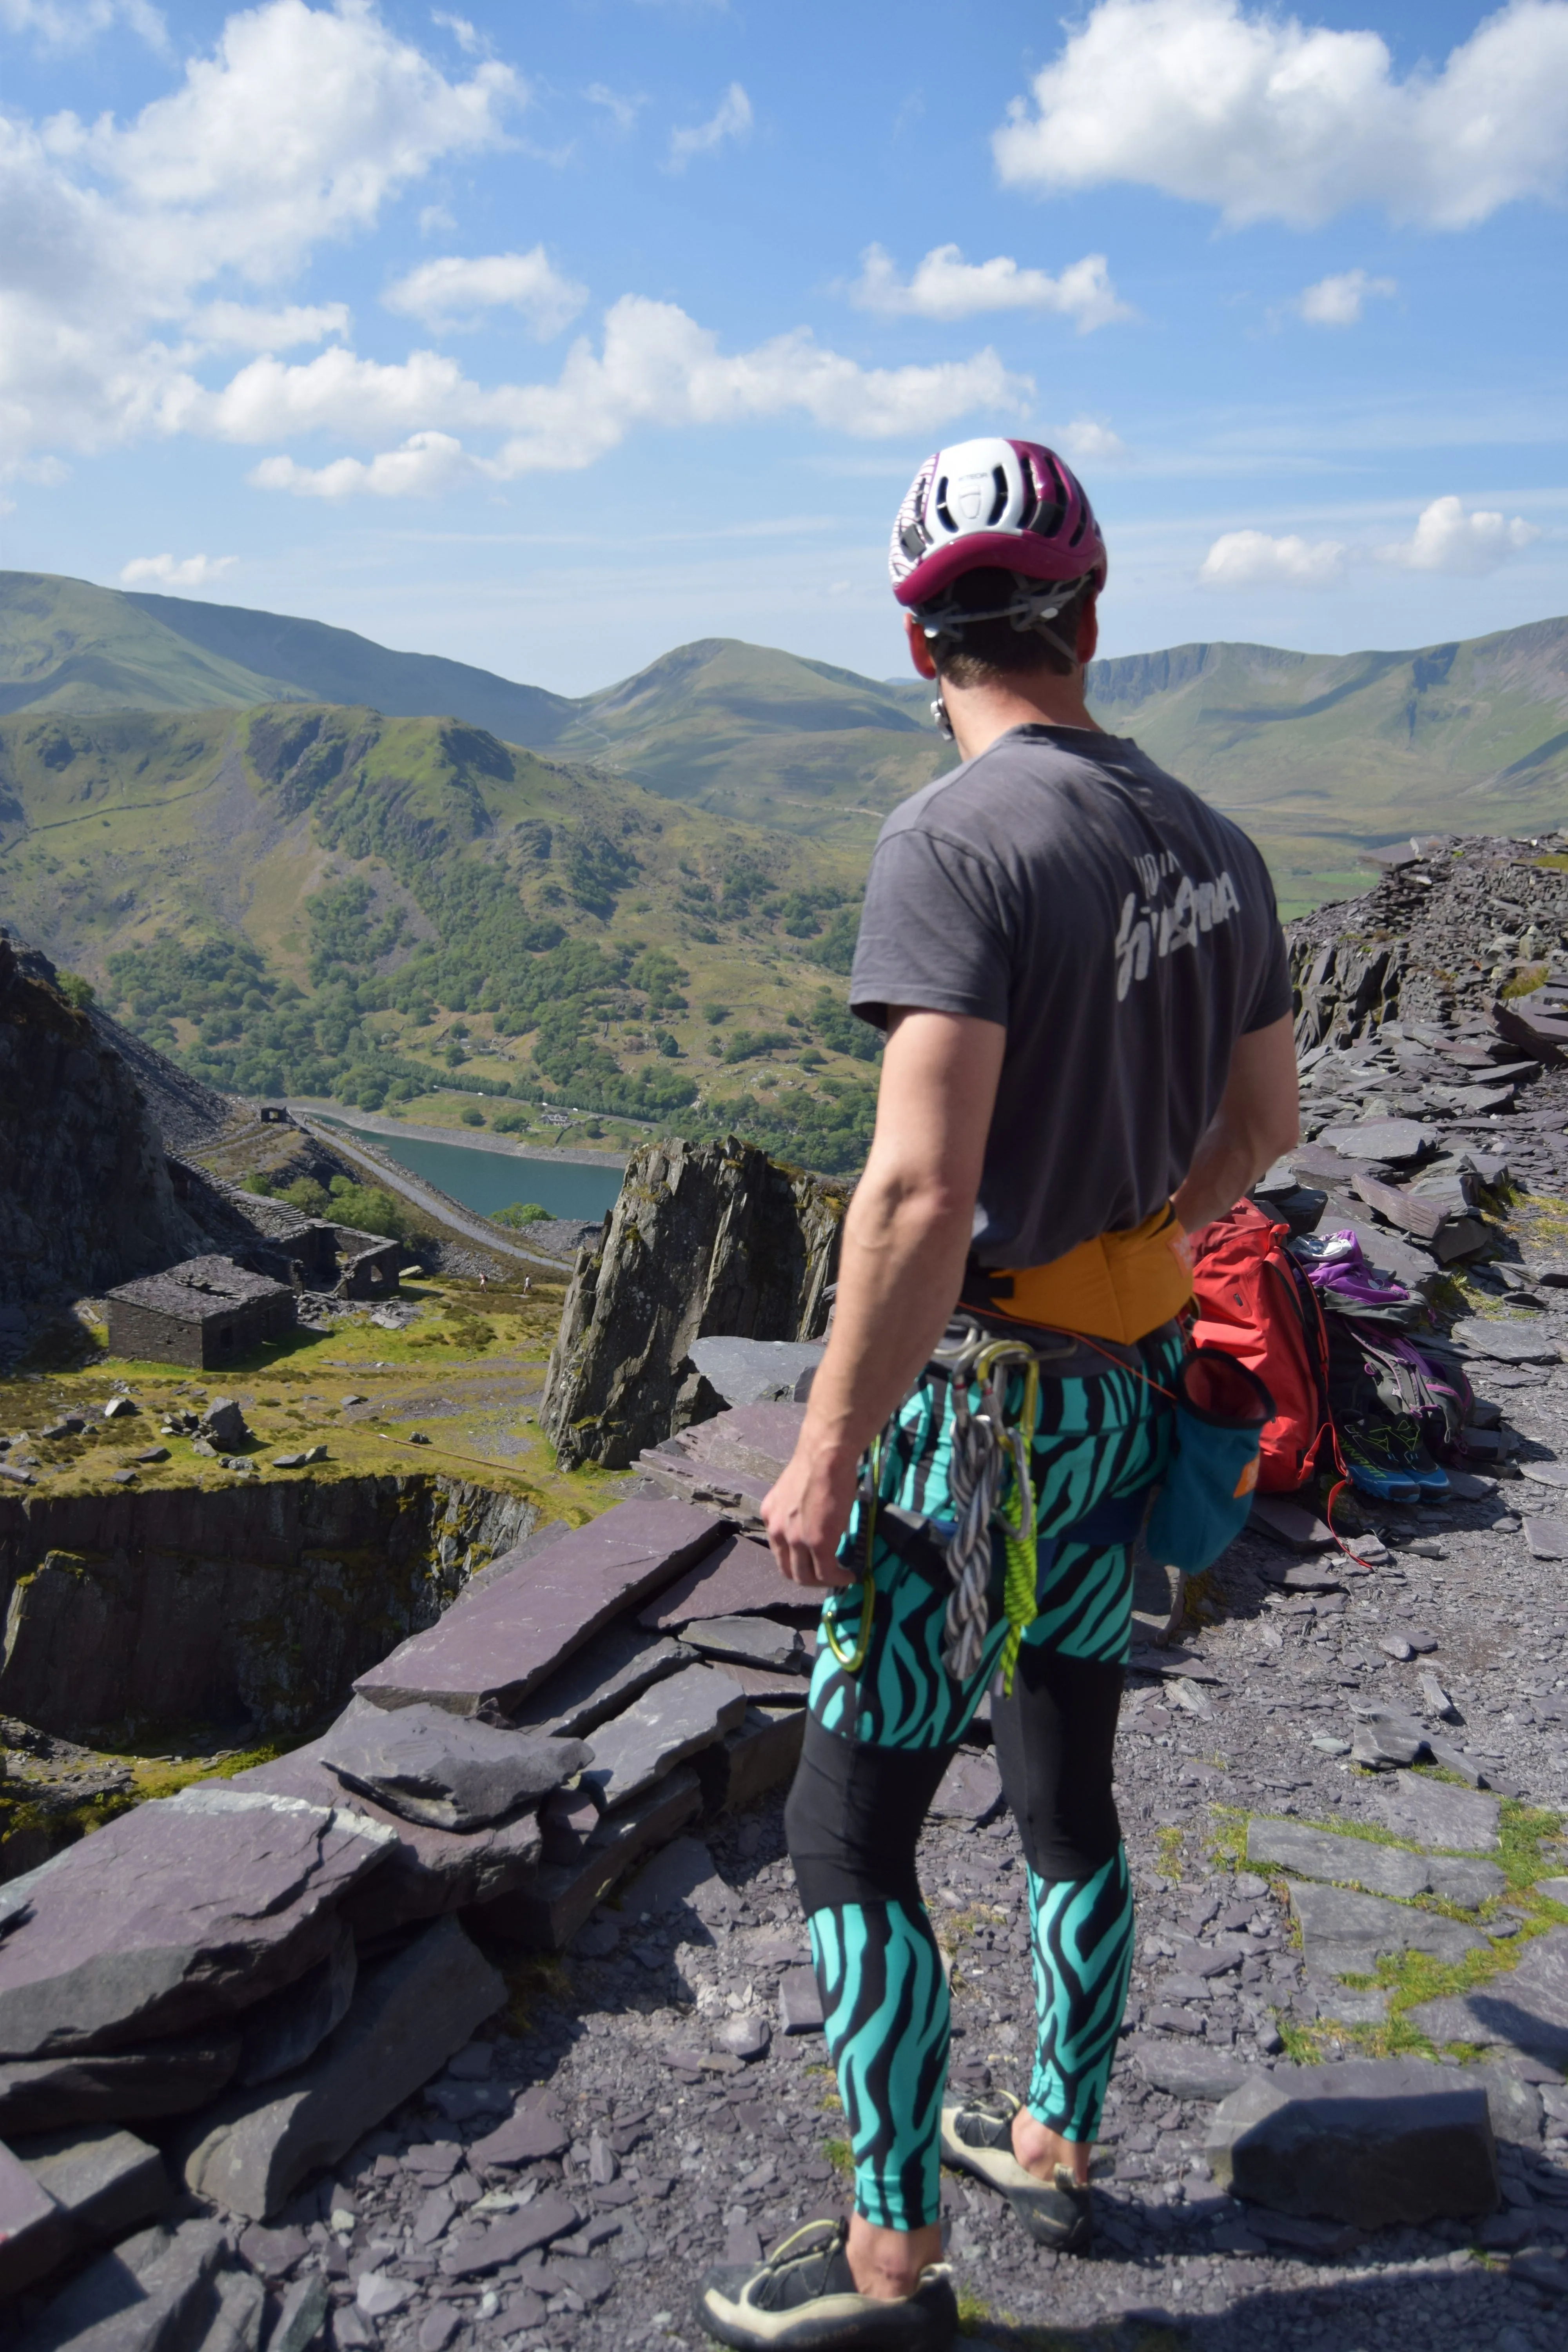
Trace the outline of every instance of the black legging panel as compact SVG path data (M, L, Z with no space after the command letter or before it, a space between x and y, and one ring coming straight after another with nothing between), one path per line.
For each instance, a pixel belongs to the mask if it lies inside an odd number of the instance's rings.
M1115 1738L1125 1670L1119 1664L1065 1656L1025 1641L1017 1654L1012 1695L1005 1699L994 1687L991 1706L994 1748L1008 1803L1016 1820L1026 1860L1037 1877L1047 1883L1089 1879L1118 1850L1121 1831L1111 1790Z

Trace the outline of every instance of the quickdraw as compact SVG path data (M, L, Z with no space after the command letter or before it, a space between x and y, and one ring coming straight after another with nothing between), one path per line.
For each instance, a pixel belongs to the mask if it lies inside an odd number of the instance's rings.
M1034 1351L1008 1339L984 1340L974 1333L952 1353L939 1351L938 1359L950 1374L953 1408L949 1487L957 1524L946 1548L946 1562L953 1588L944 1616L942 1662L956 1679L966 1680L977 1671L991 1628L989 1591L993 1565L992 1528L1002 1532L1005 1553L1004 1609L1008 1629L999 1662L1005 1692L1011 1692L1014 1665L1024 1632L1037 1614L1037 1556L1035 1496L1029 1464L1030 1444L1037 1416L1040 1366ZM1018 1425L1009 1425L1005 1412L1007 1381L1014 1370L1023 1372L1024 1392ZM971 1384L981 1392L978 1410L969 1403Z

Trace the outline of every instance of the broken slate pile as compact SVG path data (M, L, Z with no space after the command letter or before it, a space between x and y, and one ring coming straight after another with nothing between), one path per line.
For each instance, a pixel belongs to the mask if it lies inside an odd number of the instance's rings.
M1384 878L1365 898L1323 908L1289 928L1304 1139L1268 1177L1259 1193L1300 1231L1355 1229L1367 1259L1428 1293L1447 1266L1496 1255L1497 1233L1485 1217L1489 1197L1511 1180L1559 1196L1568 1188L1568 873L1562 835L1539 842L1437 837L1383 855ZM1487 1278L1524 1303L1542 1286L1568 1286L1568 1250L1552 1246L1523 1265L1505 1251Z
M584 1528L542 1528L484 1570L432 1630L406 1641L360 1679L352 1704L322 1737L277 1760L142 1805L0 1890L0 2296L26 2294L110 2241L101 2294L156 2303L141 2273L177 2275L179 2294L225 2303L235 2231L263 2224L447 2064L508 1998L496 1958L564 1948L637 1864L699 1821L721 1818L792 1776L816 1639L766 1551L724 1515L652 1493L620 1504ZM222 2243L163 2226L191 2198L235 2224Z

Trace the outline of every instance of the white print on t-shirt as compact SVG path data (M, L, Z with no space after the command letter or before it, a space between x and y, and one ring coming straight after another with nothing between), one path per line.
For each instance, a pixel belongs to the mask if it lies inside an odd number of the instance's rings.
M1199 937L1239 911L1240 901L1227 869L1217 879L1194 882L1183 872L1172 903L1157 906L1152 902L1159 880L1158 864L1152 856L1137 860L1146 896L1141 907L1138 891L1128 892L1123 903L1116 942L1118 1002L1124 999L1132 982L1146 979L1152 957L1163 958L1182 949L1195 946Z

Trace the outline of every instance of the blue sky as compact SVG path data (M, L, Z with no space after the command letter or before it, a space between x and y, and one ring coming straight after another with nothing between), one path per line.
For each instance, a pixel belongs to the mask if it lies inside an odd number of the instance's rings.
M903 663L884 554L898 497L926 449L984 431L1024 432L1062 446L1090 487L1112 550L1101 642L1112 653L1221 636L1337 651L1468 635L1568 611L1563 200L1568 186L1568 0L1337 4L1295 17L1226 0L1079 0L1076 14L1000 0L978 13L919 0L856 8L813 0L574 0L430 9L394 0L269 0L245 11L188 0L0 0L5 142L0 161L0 369L5 562L315 616L574 693L605 683L690 637L734 634L882 676Z

